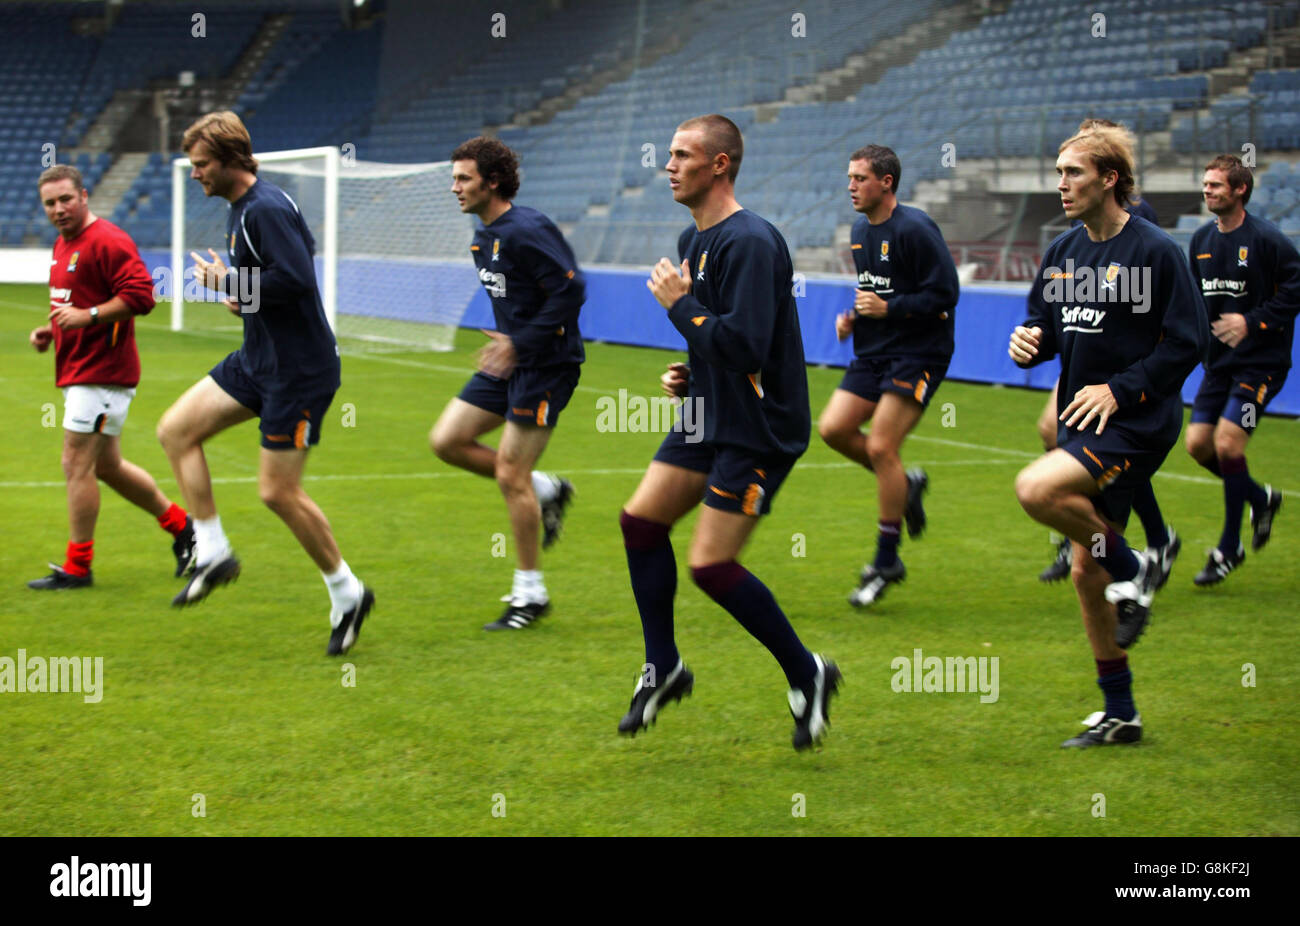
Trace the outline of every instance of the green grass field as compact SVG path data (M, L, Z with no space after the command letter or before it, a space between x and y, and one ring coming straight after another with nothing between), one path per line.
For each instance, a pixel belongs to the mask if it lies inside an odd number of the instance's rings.
M771 587L809 647L835 657L846 677L823 751L794 753L783 676L767 652L691 583L683 562L693 517L678 527L678 644L697 677L695 693L634 741L615 735L644 655L616 517L658 444L660 434L598 432L596 400L623 387L650 396L671 353L595 344L543 464L577 484L564 539L543 560L554 611L528 632L484 634L509 586L514 558L493 557L494 535L510 531L496 486L437 462L426 444L429 427L469 374L478 333L460 331L455 353L345 357L342 386L308 469L308 489L330 518L346 559L379 597L358 644L342 661L326 657L328 597L318 573L284 526L257 500L257 426L249 422L207 445L223 522L245 566L241 580L193 609L174 610L170 538L145 514L105 489L96 539L95 587L80 592L34 593L23 585L62 557L68 531L60 456L62 407L49 356L30 350L26 333L43 320L44 287L0 286L4 443L0 445L0 656L102 656L103 701L86 704L80 694L0 693L0 835L248 835L391 834L1279 835L1300 833L1298 725L1300 486L1293 459L1300 424L1270 417L1249 448L1252 472L1290 494L1271 545L1215 590L1191 585L1220 529L1222 492L1176 447L1155 487L1168 518L1184 536L1184 552L1131 659L1146 736L1141 746L1072 752L1058 747L1102 701L1071 588L1036 582L1053 551L1047 531L1025 517L1011 492L1015 472L1038 451L1034 425L1044 394L946 382L904 454L931 474L928 535L901 548L910 577L868 613L845 602L874 543L874 481L814 439L743 559ZM163 307L138 326L144 375L123 440L124 453L177 493L153 429L165 407L239 341L234 330L171 334ZM998 656L999 700L984 704L977 694L894 693L891 661L921 648L927 656ZM838 370L809 370L815 412L837 385ZM1256 687L1242 686L1245 663L1256 667ZM43 427L46 402L56 406L55 427ZM354 407L355 427L342 427L345 402Z

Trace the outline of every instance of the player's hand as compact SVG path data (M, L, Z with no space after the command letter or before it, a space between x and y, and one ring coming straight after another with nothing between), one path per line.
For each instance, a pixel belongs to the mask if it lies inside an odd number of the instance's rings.
M835 332L838 341L844 341L852 334L855 316L853 311L847 311L836 316L835 323Z
M518 359L511 339L504 333L480 329L490 340L487 344L480 348L477 354L477 370L500 379L509 379Z
M199 256L197 252L191 250L190 255L194 260L196 268L196 275L205 287L211 290L219 292L224 292L228 270L221 258L214 250L209 248L208 252L212 259L210 263Z
M678 269L666 258L662 258L652 269L651 276L646 285L664 309L670 309L678 299L690 292L691 282L689 266L685 260Z
M1098 419L1096 432L1099 436L1103 431L1110 416L1118 410L1118 405L1108 385L1100 384L1085 386L1079 390L1058 418L1065 421L1067 428L1075 425L1078 419L1077 429L1084 432L1093 419Z
M875 292L866 290L857 290L855 297L854 309L860 315L873 318L881 318L886 316L888 304L878 296Z
M237 316L241 316L241 309L239 303L230 298L221 300L231 313Z
M51 325L44 325L37 328L33 329L29 336L29 341L36 351L41 352L45 352L51 344L53 337L53 330Z
M661 387L664 393L671 397L683 397L687 395L689 388L689 377L690 371L687 364L678 362L668 364L667 371L661 377Z
M1244 315L1237 313L1225 313L1211 323L1211 330L1215 337L1230 348L1236 348L1248 335L1248 328Z
M56 324L63 330L79 329L89 326L92 321L89 309L83 309L66 304L57 306L51 310L49 317L51 325Z
M1042 333L1040 327L1027 328L1018 325L1013 331L1010 340L1009 355L1017 364L1024 364L1029 362L1037 355Z

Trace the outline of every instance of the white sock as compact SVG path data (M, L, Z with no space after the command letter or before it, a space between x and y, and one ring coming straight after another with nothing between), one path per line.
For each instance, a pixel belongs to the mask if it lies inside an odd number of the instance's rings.
M219 514L209 519L193 518L196 542L196 566L203 567L231 553L231 547L222 527Z
M559 489L559 481L549 474L534 470L531 475L534 491L539 504L545 504L555 499Z
M344 614L356 606L361 596L361 584L351 571L346 561L341 560L338 569L333 573L321 573L327 587L331 602L331 610L330 619L332 627L337 627Z
M549 600L543 580L542 570L523 570L515 569L512 593L512 599L522 601L526 603L542 603Z

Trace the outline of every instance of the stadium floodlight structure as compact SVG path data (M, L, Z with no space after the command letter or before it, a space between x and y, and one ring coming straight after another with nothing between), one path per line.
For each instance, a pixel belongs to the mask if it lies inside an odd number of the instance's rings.
M258 153L258 176L283 189L295 202L315 237L317 279L328 320L344 346L353 349L450 349L455 330L480 284L468 249L474 232L473 219L461 213L451 193L451 163L393 164L355 160L334 146ZM172 162L171 330L213 330L238 325L220 304L195 304L216 299L193 282L192 250L207 258L209 247L228 261L225 235L229 204L221 197L206 197L198 183L188 179L192 164L183 156Z

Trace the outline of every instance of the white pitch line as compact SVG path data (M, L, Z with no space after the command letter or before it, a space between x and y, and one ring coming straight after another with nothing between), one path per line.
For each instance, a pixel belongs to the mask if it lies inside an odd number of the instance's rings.
M303 482L349 482L415 480L470 477L474 474L456 471L450 472L303 475ZM937 466L1020 464L1020 460L971 459L967 460L936 460L908 461L916 465ZM563 469L565 476L626 475L637 475L645 472L645 467L630 468ZM49 488L65 488L65 481L0 481L0 489ZM848 462L836 463L797 463L796 469L816 469L857 468L857 464ZM212 478L213 485L243 484L256 483L258 476Z

